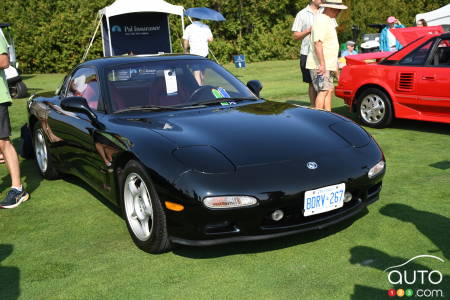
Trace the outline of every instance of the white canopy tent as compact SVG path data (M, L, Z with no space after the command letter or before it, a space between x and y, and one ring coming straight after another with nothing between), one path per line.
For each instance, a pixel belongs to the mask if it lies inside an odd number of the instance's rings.
M416 21L423 19L426 21L429 26L444 25L449 25L450 23L450 4L447 4L447 5L440 8L436 10L425 13L419 14L416 15Z
M162 0L117 0L112 4L104 8L99 11L99 14L104 15L109 18L110 17L118 15L131 13L142 12L158 12L170 14L174 14L183 17L184 7L180 6L173 5Z
M95 37L99 27L101 26L102 37L103 41L103 52L104 56L122 55L131 52L135 54L151 54L172 52L172 44L170 36L170 29L168 17L170 14L180 16L181 20L182 32L184 32L184 8L181 6L173 5L162 0L116 0L115 2L99 11L99 15L98 24L90 43L83 57L84 62Z

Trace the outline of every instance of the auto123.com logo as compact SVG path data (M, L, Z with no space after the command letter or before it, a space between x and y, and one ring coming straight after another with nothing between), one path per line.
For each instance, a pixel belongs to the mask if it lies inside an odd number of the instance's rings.
M441 288L441 284L444 278L443 274L438 270L426 270L425 268L415 269L406 269L406 265L418 258L423 258L425 257L434 259L444 263L444 260L438 257L431 255L419 255L400 265L389 267L383 271L387 273L388 280L390 283L399 288L387 290L390 297L405 297L428 298L445 298L444 290Z

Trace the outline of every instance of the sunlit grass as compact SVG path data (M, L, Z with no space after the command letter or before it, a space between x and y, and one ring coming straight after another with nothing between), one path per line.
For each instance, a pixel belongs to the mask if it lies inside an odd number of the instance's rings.
M243 243L205 248L176 247L173 252L160 255L150 255L140 251L132 243L123 220L106 200L77 179L46 181L41 178L33 161L21 161L24 184L31 193L31 200L15 209L0 211L0 299L148 299L387 299L387 289L391 287L383 270L417 255L430 254L446 259L447 264L439 264L425 259L420 261L421 266L438 269L449 277L450 240L448 232L450 228L450 125L410 121L395 121L392 127L382 130L368 129L384 150L388 169L384 182L380 200L369 207L369 211L361 218L323 230L269 241ZM288 100L308 104L306 85L301 82L297 61L250 63L246 69L237 69L232 65L226 66L244 82L258 78L264 86L262 97L279 101ZM64 75L46 74L24 76L31 92L54 91ZM10 109L14 131L13 139L17 145L20 127L26 120L26 99L17 99ZM0 165L1 191L5 191L10 183L5 166ZM341 100L336 98L333 102L335 111L349 115Z

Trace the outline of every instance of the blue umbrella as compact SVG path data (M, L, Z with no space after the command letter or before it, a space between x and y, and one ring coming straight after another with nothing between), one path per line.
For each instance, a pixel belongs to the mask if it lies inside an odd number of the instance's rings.
M206 20L221 21L225 21L225 19L222 14L212 9L204 7L196 7L194 8L190 8L185 11L185 15L189 16L193 18Z

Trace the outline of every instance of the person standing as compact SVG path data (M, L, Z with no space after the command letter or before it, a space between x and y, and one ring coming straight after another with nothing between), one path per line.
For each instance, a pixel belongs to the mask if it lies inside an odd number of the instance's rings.
M20 181L20 174L19 159L16 151L10 140L11 132L11 128L8 107L11 103L11 98L9 94L8 86L4 72L4 69L8 68L10 63L9 58L7 45L6 41L2 35L0 35L0 152L2 153L11 177L12 184L11 188L4 199L0 203L0 208L12 208L16 207L25 201L29 199L29 195L25 190Z
M380 50L384 52L392 51L396 51L402 48L402 46L389 29L398 28L404 28L405 26L401 24L401 22L393 16L391 16L387 18L387 25L383 29L380 34Z
M317 94L313 86L312 81L309 70L306 69L306 62L309 51L311 46L311 42L310 35L315 16L316 16L321 12L320 7L322 0L312 0L305 8L298 12L296 16L292 27L293 35L294 40L298 40L302 41L300 51L300 67L303 79L303 82L308 83L308 93L310 101L312 107L315 107L315 101Z
M323 13L316 17L312 27L311 36L311 41L312 45L307 58L306 68L310 70L313 85L317 93L315 104L315 108L331 111L331 99L334 88L334 84L333 80L336 76L338 69L339 43L337 35L335 18L339 15L341 11L348 8L342 2L342 0L334 0L330 1L324 1L321 5L324 9Z
M209 26L194 18L192 18L193 23L186 27L183 36L183 43L184 53L188 53L188 48L190 54L193 54L205 57L207 57L209 53L209 48L208 43L213 42L213 36ZM194 70L194 76L199 84L202 85L203 81L203 73L200 69L198 70Z

